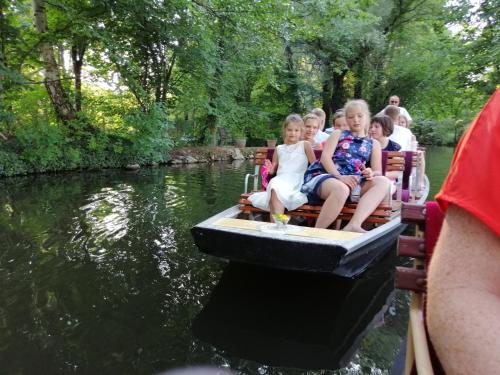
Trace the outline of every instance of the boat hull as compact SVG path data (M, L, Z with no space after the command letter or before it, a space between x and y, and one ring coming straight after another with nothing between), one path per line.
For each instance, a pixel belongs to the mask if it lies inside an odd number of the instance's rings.
M221 214L204 222L192 228L192 235L198 248L204 253L231 261L251 264L273 268L309 272L331 273L344 277L354 277L365 271L368 267L387 253L390 249L395 247L399 235L407 225L400 223L399 219L383 225L356 239L346 241L285 235L271 235L257 231L228 228L224 228L214 224L217 218L225 214ZM231 217L233 210L227 210L225 216Z
M340 246L324 244L308 244L298 243L293 239L272 240L247 235L243 233L229 233L213 229L194 227L192 233L196 244L202 252L233 261L284 269L308 271L331 272L338 267L340 261L347 251Z

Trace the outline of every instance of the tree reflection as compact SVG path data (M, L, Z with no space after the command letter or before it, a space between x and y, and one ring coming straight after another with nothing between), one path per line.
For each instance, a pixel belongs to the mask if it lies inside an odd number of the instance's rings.
M191 226L209 214L225 208L240 192L233 187L242 183L244 170L226 172L222 166L208 171L200 168L187 171L162 168L144 170L134 174L119 171L43 176L2 181L2 188L5 193L0 199L0 232L3 248L0 254L1 305L0 310L0 365L5 373L55 373L66 372L149 373L191 362L210 362L210 355L203 352L193 353L193 343L188 327L217 279L220 269L219 263L208 260L194 248L189 231ZM214 197L207 204L206 191ZM177 192L175 197L164 192ZM216 175L207 179L207 173Z

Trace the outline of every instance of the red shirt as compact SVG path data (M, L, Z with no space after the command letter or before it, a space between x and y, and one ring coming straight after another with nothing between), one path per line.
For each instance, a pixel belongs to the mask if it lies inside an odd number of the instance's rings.
M444 212L450 203L455 205L467 211L485 224L498 236L500 235L500 90L498 88L460 140L451 165L450 171L444 183L440 192L436 195L436 199Z

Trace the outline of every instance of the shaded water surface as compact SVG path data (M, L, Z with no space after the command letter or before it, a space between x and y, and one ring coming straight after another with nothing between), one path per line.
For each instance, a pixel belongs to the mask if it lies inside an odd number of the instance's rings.
M149 374L180 366L203 364L226 367L243 374L295 374L320 372L294 369L341 368L320 373L383 373L388 371L405 331L407 296L403 293L391 293L393 259L387 259L363 279L348 282L302 274L270 273L266 270L230 267L197 251L188 231L192 225L234 204L242 189L244 174L253 169L251 163L154 168L131 172L112 170L95 172L54 174L0 180L0 369L2 374L78 373ZM308 353L317 353L318 357L307 358Z

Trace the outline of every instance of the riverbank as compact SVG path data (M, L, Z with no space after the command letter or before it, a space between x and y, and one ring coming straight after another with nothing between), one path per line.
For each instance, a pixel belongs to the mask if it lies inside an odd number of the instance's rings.
M219 161L229 161L236 160L253 159L257 147L247 147L239 148L232 146L222 146L218 147L191 147L173 148L169 153L171 158L166 164L181 164L204 163Z
M249 159L253 159L257 147L247 147L239 148L232 146L211 147L206 146L188 147L173 148L164 152L161 157L153 161L148 158L134 158L129 156L125 157L119 154L111 152L104 153L94 152L89 152L80 155L70 162L64 157L49 160L27 159L23 156L15 152L7 152L0 150L0 178L5 177L36 174L52 172L96 170L115 168L121 168L129 170L136 170L146 166L155 166L161 164L173 165L203 163L209 163L219 161L228 161ZM135 161L138 159L142 161Z

